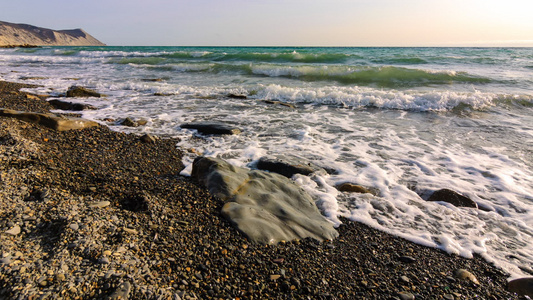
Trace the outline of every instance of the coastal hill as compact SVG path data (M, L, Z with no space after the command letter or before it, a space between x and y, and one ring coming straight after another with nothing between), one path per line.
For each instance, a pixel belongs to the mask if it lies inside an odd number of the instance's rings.
M83 30L82 29L62 30L55 30L33 26L26 24L17 24L0 21L0 46L19 45L53 46L105 46L105 44L101 42Z

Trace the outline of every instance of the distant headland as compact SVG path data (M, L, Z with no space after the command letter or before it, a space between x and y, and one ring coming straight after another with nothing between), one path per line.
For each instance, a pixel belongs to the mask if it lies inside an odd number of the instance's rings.
M62 30L54 30L26 24L17 24L0 21L0 47L17 47L46 46L105 46L105 44L101 42L83 30L82 29Z

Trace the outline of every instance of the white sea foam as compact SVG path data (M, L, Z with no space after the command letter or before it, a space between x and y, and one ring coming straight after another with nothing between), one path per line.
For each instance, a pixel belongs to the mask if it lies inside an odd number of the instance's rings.
M366 107L420 111L446 111L452 109L460 104L468 105L477 110L495 105L495 101L500 97L492 93L468 92L438 91L413 91L383 90L361 87L337 87L339 86L317 88L283 87L279 85L269 85L259 90L256 98L272 100L279 100L297 103L301 102L332 105L340 105L353 108Z

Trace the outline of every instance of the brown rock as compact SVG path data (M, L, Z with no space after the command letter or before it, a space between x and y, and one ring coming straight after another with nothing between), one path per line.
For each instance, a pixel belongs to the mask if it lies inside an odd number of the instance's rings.
M268 104L277 105L288 107L294 109L297 107L292 104L288 103L279 101L268 100L264 100L263 102Z
M367 193L375 195L377 194L376 191L372 191L372 190L362 186L350 183L343 183L336 186L337 190L338 190L342 192L363 193Z
M156 138L153 136L149 134L146 134L142 136L141 135L140 140L144 143L154 143L156 142Z
M522 296L528 296L532 298L533 298L533 277L529 277L525 278L522 278L513 280L508 283L508 290Z
M454 272L455 277L460 280L464 280L469 281L476 284L479 284L479 282L477 278L470 272L464 269L459 269Z
M465 207L478 208L478 204L471 199L452 190L446 189L442 189L437 191L436 191L431 195L427 201L439 201L446 202L458 207Z
M71 86L68 90L66 94L67 97L96 97L100 98L106 96L95 91L88 89L84 87L75 86Z

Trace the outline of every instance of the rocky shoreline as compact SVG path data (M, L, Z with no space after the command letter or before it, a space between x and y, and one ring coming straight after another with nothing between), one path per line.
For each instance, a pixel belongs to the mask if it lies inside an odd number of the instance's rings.
M58 131L13 118L0 117L0 299L475 299L522 299L517 295L507 291L507 275L481 258L468 259L449 255L437 249L427 248L347 220L337 229L339 237L331 241L320 242L310 239L268 245L252 243L222 216L221 209L224 203L191 178L180 176L182 151L176 147L177 140L167 139L142 140L139 136L117 132L101 126L78 130ZM29 85L0 82L0 108L22 111L46 113L54 108L44 98L18 91Z

